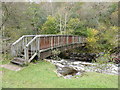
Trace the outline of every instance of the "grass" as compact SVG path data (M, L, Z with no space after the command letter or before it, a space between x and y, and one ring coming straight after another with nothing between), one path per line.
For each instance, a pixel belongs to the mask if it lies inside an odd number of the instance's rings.
M0 54L0 65L9 63L11 59L12 60L13 59L10 54Z
M79 78L75 79L76 78L68 79L64 79L61 77L57 77L57 76L54 71L55 69L54 65L51 64L47 62L39 61L39 63L37 64L31 64L20 71L16 72L17 71L11 71L3 68L3 72L4 74L2 79L3 81L2 87L7 88L118 88L118 76L116 75L110 75L98 73L92 72L87 73L83 76Z

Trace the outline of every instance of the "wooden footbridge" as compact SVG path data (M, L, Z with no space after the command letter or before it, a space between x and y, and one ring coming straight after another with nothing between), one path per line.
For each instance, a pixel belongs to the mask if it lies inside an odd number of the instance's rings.
M12 54L12 56L15 58L10 62L14 63L19 64L21 65L30 63L35 57L40 58L38 59L43 59L47 57L52 55L52 51L53 49L57 49L61 51L64 51L69 49L78 47L82 45L84 45L85 41L85 38L84 37L69 35L25 35L21 37L18 40L13 43L11 48Z

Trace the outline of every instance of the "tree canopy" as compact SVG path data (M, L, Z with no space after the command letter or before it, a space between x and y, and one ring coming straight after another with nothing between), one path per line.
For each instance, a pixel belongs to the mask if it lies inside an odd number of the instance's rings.
M85 36L87 41L88 47L89 49L90 47L92 51L102 50L102 51L106 50L110 50L117 46L118 28L118 16L117 18L118 12L118 4L115 2L91 2L93 3L85 2L50 2L30 3L10 2L5 2L7 3L2 3L3 16L2 25L1 27L3 31L3 38L7 37L11 38L12 41L14 41L23 35L30 34L67 34Z

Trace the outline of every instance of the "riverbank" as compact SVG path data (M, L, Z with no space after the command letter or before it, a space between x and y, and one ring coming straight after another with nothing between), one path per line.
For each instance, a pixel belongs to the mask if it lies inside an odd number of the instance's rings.
M118 76L116 75L111 75L99 73L93 72L88 72L84 75L79 78L65 79L62 77L58 77L56 73L54 72L56 69L55 65L52 64L48 62L44 61L38 61L36 64L32 63L30 65L19 71L13 71L6 69L2 68L3 73L2 80L2 87L5 88L118 88Z

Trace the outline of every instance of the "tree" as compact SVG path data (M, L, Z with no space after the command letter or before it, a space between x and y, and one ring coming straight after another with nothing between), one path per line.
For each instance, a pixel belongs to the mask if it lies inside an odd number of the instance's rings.
M59 31L57 27L57 22L55 18L56 17L48 16L47 19L47 21L43 24L41 32L43 34L55 34L59 33Z

